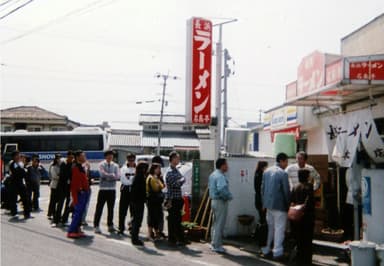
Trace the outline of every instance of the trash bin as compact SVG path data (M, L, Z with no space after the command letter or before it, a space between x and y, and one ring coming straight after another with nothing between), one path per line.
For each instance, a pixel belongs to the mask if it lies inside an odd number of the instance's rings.
M372 243L373 242L361 241L354 241L350 243L351 253L352 262L352 266L376 266L376 244Z
M377 260L378 258L379 262L378 265L380 266L384 266L384 245L378 245L376 248Z

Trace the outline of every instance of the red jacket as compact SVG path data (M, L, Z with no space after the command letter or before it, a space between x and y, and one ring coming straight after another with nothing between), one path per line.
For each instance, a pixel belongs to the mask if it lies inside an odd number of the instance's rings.
M89 184L88 180L87 175L84 169L80 164L76 164L76 166L72 168L71 190L73 202L73 205L76 205L78 202L78 193L81 191L89 191Z

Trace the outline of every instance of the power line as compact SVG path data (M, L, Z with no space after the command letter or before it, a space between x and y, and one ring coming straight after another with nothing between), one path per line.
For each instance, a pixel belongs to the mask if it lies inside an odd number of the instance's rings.
M12 1L13 0L7 0L5 1L1 3L0 2L0 6L6 5L8 3Z
M5 44L18 40L36 32L40 31L47 28L51 26L62 22L66 20L66 19L80 14L86 10L91 9L98 5L99 3L106 2L103 0L96 0L82 7L70 11L63 15L53 19L45 23L35 27L23 33L9 39L1 42L0 44ZM111 0L113 1L108 1L111 3L116 1L118 0ZM104 6L100 6L98 8L102 7Z
M0 17L0 21L1 20L7 17L12 14L18 10L19 10L24 7L28 5L29 4L35 0L30 0L28 1L14 9L10 11L6 14Z

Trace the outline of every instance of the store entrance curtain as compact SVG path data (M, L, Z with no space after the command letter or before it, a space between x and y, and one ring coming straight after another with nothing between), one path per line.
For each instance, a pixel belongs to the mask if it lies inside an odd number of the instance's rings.
M339 163L340 166L345 167L351 167L351 165L355 156L360 139L370 157L377 163L384 162L384 144L379 135L370 109L366 109L347 113L324 118L323 121L323 126L326 136L328 149L330 158Z

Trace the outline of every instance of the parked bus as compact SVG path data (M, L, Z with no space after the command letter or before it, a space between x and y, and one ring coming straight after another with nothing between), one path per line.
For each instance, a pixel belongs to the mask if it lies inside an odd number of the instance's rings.
M42 165L47 169L57 153L61 154L64 159L68 150L83 150L86 154L87 158L91 165L91 177L96 178L98 177L97 164L101 162L104 158L104 151L108 149L108 134L99 128L89 128L81 127L70 131L38 132L30 132L23 130L12 132L1 133L1 154L3 155L4 165L6 166L10 160L13 151L18 150L27 156L38 155Z

